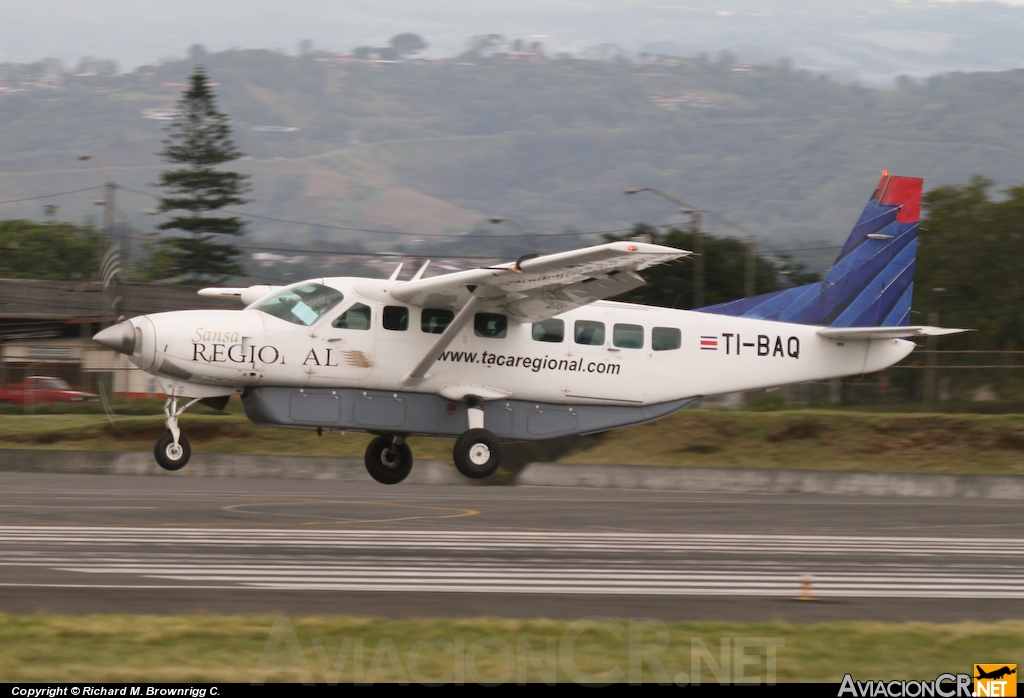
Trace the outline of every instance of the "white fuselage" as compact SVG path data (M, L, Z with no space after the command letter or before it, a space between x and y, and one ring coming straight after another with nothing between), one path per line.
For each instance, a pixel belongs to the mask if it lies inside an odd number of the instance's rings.
M550 403L645 404L873 372L894 364L911 352L916 345L904 340L839 341L818 336L818 327L604 301L599 301L557 316L565 324L562 341L535 340L532 324L509 320L504 337L479 336L472 321L455 336L413 391L446 395L478 394ZM234 392L249 386L336 387L405 391L402 378L435 347L440 335L421 329L421 309L395 300L390 292L399 282L352 278L316 280L343 293L345 299L311 326L295 324L255 309L177 311L134 318L138 342L131 361L159 378L168 394L203 397ZM342 313L359 302L371 310L368 329L337 328L331 325ZM385 329L381 321L385 306L408 307L408 324L405 330ZM577 342L577 321L584 323L578 337L594 343ZM596 323L603 323L604 338L594 330Z

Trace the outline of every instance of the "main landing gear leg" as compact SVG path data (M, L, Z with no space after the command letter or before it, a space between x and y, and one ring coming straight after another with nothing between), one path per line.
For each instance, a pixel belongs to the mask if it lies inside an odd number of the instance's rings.
M397 484L406 478L410 472L413 464L413 459L411 450L405 442L405 435L387 435L377 436L368 446L365 455L365 464L368 472L375 480L383 484Z
M492 475L500 465L501 453L500 443L495 435L484 427L484 419L483 400L476 396L467 396L468 430L458 437L453 450L453 458L457 467L462 474L473 479L481 479Z
M157 440L154 449L154 455L157 462L162 468L171 471L179 470L186 465L190 458L191 452L189 442L181 435L177 420L183 412L200 400L199 398L193 399L182 407L178 408L178 398L174 396L169 396L164 406L165 422L168 431Z

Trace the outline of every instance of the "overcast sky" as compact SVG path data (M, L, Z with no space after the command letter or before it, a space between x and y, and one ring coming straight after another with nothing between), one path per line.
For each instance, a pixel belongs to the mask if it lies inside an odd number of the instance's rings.
M318 48L348 52L358 45L384 45L389 37L405 31L421 34L431 45L429 55L448 56L459 51L471 35L486 33L544 41L549 51L577 52L600 43L617 44L630 51L659 50L689 54L730 50L748 62L765 62L788 56L797 65L871 83L903 73L918 76L949 70L991 70L1024 67L1024 0L973 2L965 0L845 0L839 4L813 0L488 0L289 0L0 0L0 62L22 62L55 56L73 65L81 56L116 59L122 71L165 58L183 56L188 45L199 43L216 52L233 47L278 49L293 53L301 39L311 39Z

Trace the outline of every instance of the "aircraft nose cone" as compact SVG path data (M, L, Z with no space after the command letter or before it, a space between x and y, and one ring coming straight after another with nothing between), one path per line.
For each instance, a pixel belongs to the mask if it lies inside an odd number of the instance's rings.
M135 329L131 322L126 321L117 324L107 328L94 335L93 340L105 347L114 351L129 355L134 354L136 341Z

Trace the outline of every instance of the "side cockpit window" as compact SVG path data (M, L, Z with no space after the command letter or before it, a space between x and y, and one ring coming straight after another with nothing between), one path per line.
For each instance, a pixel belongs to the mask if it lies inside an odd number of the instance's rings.
M332 323L332 327L340 329L365 330L369 330L371 326L371 309L367 306L361 303L355 303L337 318Z
M385 306L383 310L383 326L385 330L400 331L407 331L409 324L409 309L401 306Z
M310 326L342 301L344 296L341 292L320 284L305 282L284 289L258 305L255 309L294 324Z

